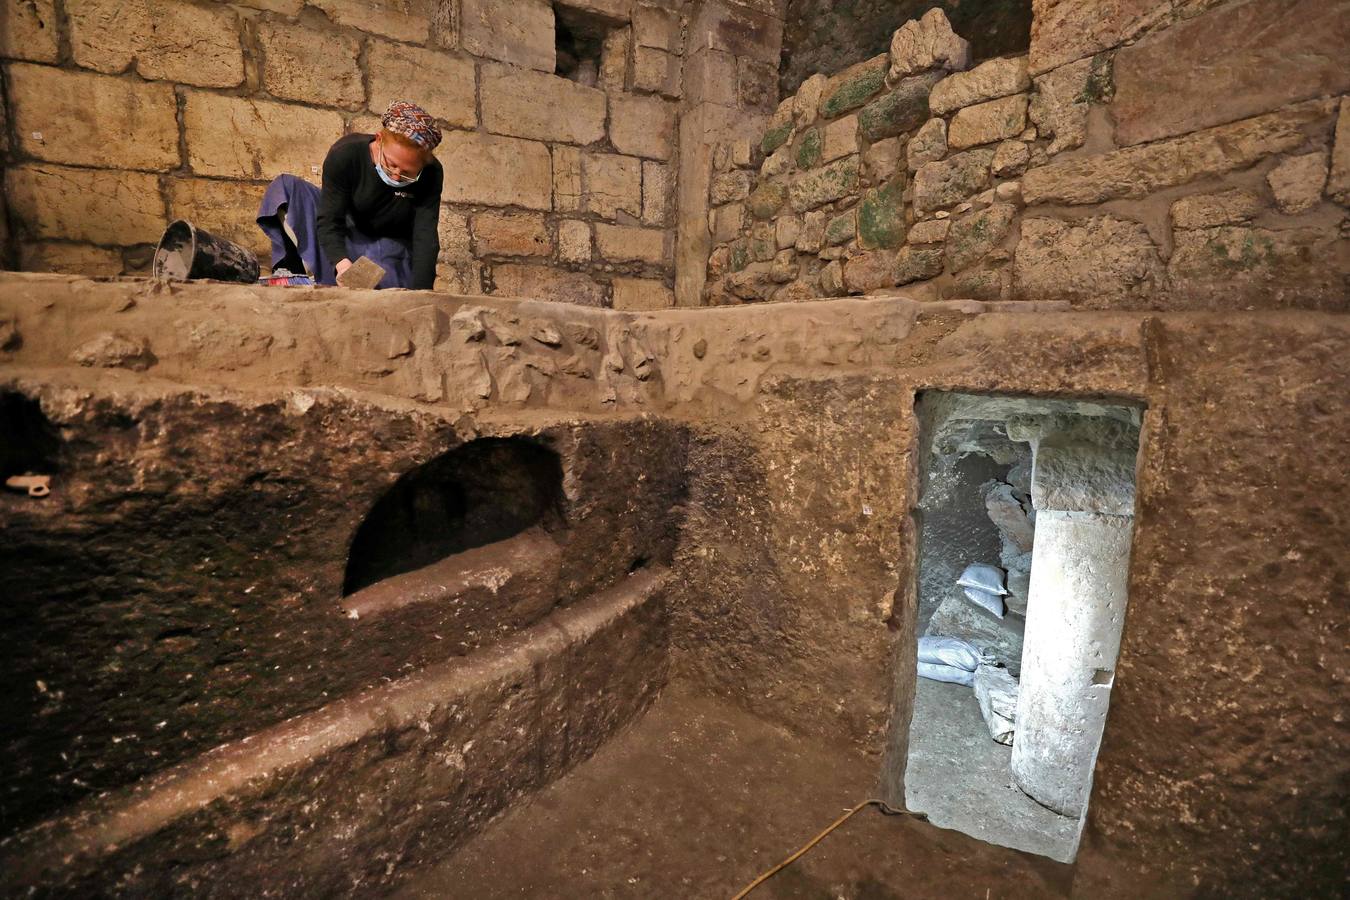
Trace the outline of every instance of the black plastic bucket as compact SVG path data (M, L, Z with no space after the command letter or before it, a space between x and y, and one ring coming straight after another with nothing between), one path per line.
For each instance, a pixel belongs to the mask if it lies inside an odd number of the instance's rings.
M256 255L248 249L199 229L186 220L176 220L169 225L157 246L152 267L152 276L172 280L208 279L234 282L257 283L260 270Z

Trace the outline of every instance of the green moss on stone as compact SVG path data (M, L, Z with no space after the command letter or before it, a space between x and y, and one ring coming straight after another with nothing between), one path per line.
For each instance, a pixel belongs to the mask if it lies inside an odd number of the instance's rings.
M1107 54L1099 54L1092 59L1087 80L1081 93L1075 98L1076 102L1102 104L1110 101L1114 94L1113 74L1111 57Z
M895 179L887 184L866 192L858 211L858 233L861 246L868 249L879 248L894 248L903 242L906 233L903 198L904 179Z
M813 167L820 162L823 151L821 132L818 128L811 128L805 134L797 149L797 167L804 169Z
M851 210L832 219L825 228L825 242L831 246L843 244L853 239L857 232L857 210Z
M749 263L749 253L748 242L744 237L733 242L730 246L729 265L730 271L735 272L743 270Z
M865 106L858 115L863 135L870 143L917 129L930 117L928 98L932 88L942 73L931 73L903 80L893 89Z
M791 135L794 123L790 120L779 126L771 128L764 134L761 143L761 149L766 154L770 154L787 142Z
M790 188L791 204L795 212L803 212L857 193L859 186L859 170L858 157L854 155L803 175L799 175Z
M835 118L843 113L861 106L884 86L886 70L884 66L874 66L866 69L841 84L823 103L820 112L826 118Z

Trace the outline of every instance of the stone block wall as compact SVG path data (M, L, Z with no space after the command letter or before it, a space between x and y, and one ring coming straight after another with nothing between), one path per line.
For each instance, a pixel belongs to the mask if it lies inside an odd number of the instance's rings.
M685 15L683 0L648 5L631 0L247 0L225 3L183 0L4 0L0 45L4 83L5 244L11 268L104 275L145 273L166 222L179 217L256 250L265 268L271 255L254 219L266 183L287 171L317 182L327 148L345 133L374 131L388 102L398 96L419 102L441 121L446 137L437 154L446 171L437 289L465 293L528 295L595 306L658 307L672 304L675 197ZM557 22L579 20L605 37L595 69L570 79L556 74Z
M1350 73L1342 54L1350 42L1350 2L1343 0L1248 0L1211 4L1204 11L1160 1L1121 5L1036 3L1030 54L969 65L969 48L936 9L896 30L889 51L830 77L815 75L778 106L757 144L731 142L717 149L707 228L713 239L704 301L714 304L880 293L901 286L918 298L1061 300L1084 306L1150 308L1350 307L1350 98Z

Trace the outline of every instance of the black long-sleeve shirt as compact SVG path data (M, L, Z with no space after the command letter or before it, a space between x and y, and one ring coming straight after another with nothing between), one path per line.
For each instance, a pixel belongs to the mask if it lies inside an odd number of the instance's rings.
M348 214L361 231L373 237L394 237L411 241L412 253L412 289L433 289L439 252L438 221L443 182L443 168L437 160L428 161L418 182L405 187L391 188L379 178L371 158L370 145L375 136L367 134L352 134L339 139L329 150L322 168L322 188L317 219L319 243L333 264L347 257Z

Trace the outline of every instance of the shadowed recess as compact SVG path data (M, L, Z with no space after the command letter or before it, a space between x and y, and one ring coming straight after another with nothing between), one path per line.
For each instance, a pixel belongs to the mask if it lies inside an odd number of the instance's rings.
M376 503L357 530L351 546L343 587L344 596L388 577L417 569L456 553L500 541L536 525L550 531L562 526L562 467L557 453L520 437L477 439L404 474Z

